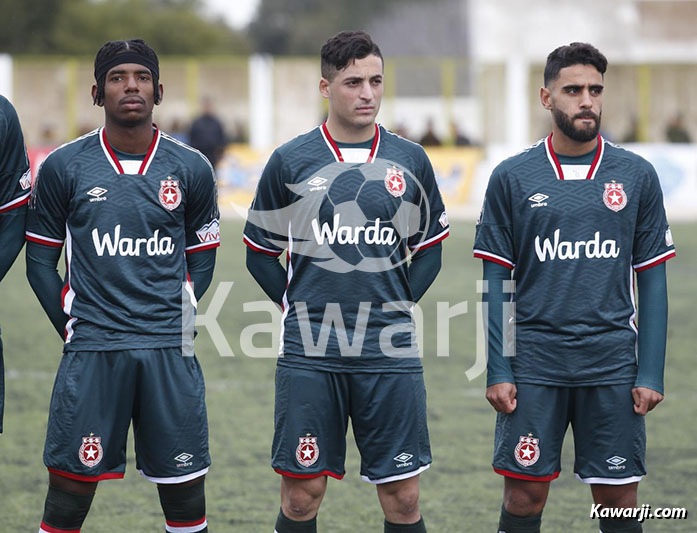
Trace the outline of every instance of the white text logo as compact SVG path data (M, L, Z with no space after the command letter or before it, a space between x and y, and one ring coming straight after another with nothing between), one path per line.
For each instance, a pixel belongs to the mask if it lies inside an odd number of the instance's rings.
M560 259L558 260L575 259L579 259L583 253L586 258L618 258L620 250L615 240L608 239L600 242L600 232L595 232L593 240L584 241L560 241L560 229L555 229L553 242L547 237L540 245L540 235L536 236L535 241L535 251L540 262L545 262L549 256L549 260Z
M171 255L174 251L175 247L170 236L159 238L159 229L155 230L153 235L148 238L135 238L125 237L121 238L121 226L117 225L114 229L114 234L113 239L111 233L106 233L100 238L98 229L96 227L92 232L93 242L98 256L103 256L106 250L109 256L135 256L146 255L150 256L165 255Z
M326 238L328 244L359 244L361 237L361 233L363 233L363 240L366 244L387 245L394 245L397 241L393 228L386 227L380 228L380 218L377 218L372 226L340 226L340 214L335 214L332 227L325 221L320 229L318 219L312 219L312 227L317 245L323 245Z

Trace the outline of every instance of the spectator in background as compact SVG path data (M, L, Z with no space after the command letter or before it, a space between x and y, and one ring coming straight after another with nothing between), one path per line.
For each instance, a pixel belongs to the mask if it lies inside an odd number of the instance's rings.
M667 141L671 143L690 143L692 138L683 124L681 115L678 113L670 120L666 128L666 132L665 132Z
M451 131L451 137L452 141L455 146L468 146L473 145L471 141L459 128L455 121L451 121L450 125Z
M213 104L210 98L204 98L202 102L202 114L194 120L191 126L189 137L189 144L204 154L215 168L223 152L226 142L225 132L222 124L219 119L215 116L213 109Z
M177 140L186 144L190 144L189 137L189 133L186 127L179 118L175 118L172 122L169 131L169 135Z
M435 133L434 128L433 119L429 119L427 123L427 128L425 133L418 142L423 146L439 146L442 144L440 139Z
M631 120L629 128L623 137L622 140L623 143L634 143L639 142L639 124L637 116L633 116Z

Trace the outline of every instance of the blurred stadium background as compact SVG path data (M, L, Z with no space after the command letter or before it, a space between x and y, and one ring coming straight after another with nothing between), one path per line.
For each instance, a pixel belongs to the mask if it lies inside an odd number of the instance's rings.
M546 55L555 47L574 41L590 41L609 58L602 129L605 136L648 158L658 169L679 255L668 266L671 300L666 400L649 418L649 475L640 490L642 503L692 507L697 496L695 432L695 330L694 297L697 285L697 133L697 1L693 0L555 0L386 0L382 1L254 0L227 3L227 10L254 8L251 19L233 28L209 3L197 0L8 0L0 26L0 92L12 100L20 116L34 171L52 148L102 124L104 111L91 105L93 55L105 40L143 36L159 53L165 97L154 116L162 130L185 135L204 98L210 98L230 140L218 170L221 209L226 217L216 281L235 282L219 318L236 358L221 358L204 328L198 340L198 353L207 376L214 469L209 478L209 515L213 531L269 532L277 507L277 477L267 465L272 431L273 361L241 355L240 331L256 321L269 322L268 313L254 313L243 304L265 298L244 270L240 215L249 204L260 173L272 148L319 124L327 108L318 93L320 45L341 29L365 29L377 40L385 56L385 95L378 121L417 142L430 130L439 143L428 148L450 216L456 219L452 238L446 241L444 269L423 303L425 318L424 362L429 390L429 411L435 459L434 468L423 476L424 514L432 532L492 531L498 515L501 481L489 468L494 415L483 397L484 377L467 380L464 372L474 364L478 263L470 259L473 225L492 166L548 133L551 121L537 99ZM21 258L0 288L0 313L7 368L6 434L0 436L0 531L34 530L40 518L46 479L41 457L48 400L61 346L24 279ZM126 481L103 484L90 514L84 531L151 531L160 529L161 520L154 489L138 479L130 465ZM340 485L332 482L319 519L324 531L381 531L374 491L357 480L357 458L354 449L347 464L347 477ZM563 477L556 482L545 516L547 531L593 531L588 490L572 479L571 446L566 445ZM469 302L469 313L452 321L449 357L435 357L435 313L437 302ZM686 522L652 521L645 531L697 531L692 515ZM259 333L258 346L271 344L276 335ZM217 282L200 306L206 310Z

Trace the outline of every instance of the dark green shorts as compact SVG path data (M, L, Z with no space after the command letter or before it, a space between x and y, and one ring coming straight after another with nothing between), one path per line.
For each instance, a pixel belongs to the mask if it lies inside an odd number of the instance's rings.
M137 470L149 480L158 483L181 483L205 474L210 464L204 380L196 357L182 357L180 348L164 348L105 352L66 352L61 360L52 395L43 461L50 471L76 480L89 481L123 477L126 464L126 443L129 425L133 421Z
M497 414L493 467L496 472L508 477L536 481L549 481L558 477L561 470L561 449L567 426L571 424L574 437L575 459L574 470L577 477L586 483L619 485L639 481L645 473L645 431L644 418L633 411L632 384L613 385L590 387L556 387L517 383L517 408L512 414Z
M279 474L296 478L311 478L327 475L341 480L345 472L346 435L349 417L361 458L361 476L364 481L377 484L409 478L418 474L430 466L431 456L426 417L426 395L422 373L371 374L367 373L334 373L278 366L276 372L275 431L272 453L272 466Z

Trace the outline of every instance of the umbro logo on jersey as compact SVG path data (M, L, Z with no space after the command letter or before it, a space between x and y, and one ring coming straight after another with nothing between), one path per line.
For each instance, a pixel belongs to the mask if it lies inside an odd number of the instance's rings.
M616 455L605 460L612 466L608 466L608 470L623 470L626 468L623 464L627 460L624 458Z
M86 193L91 196L89 202L98 202L103 201L107 199L105 195L109 190L99 187L95 187Z
M529 206L532 208L543 207L548 205L546 201L550 196L540 193L536 193L528 198L529 201L534 202Z
M310 191L326 190L328 188L324 185L328 180L319 176L315 176L314 178L310 179L307 183L311 186Z
M413 458L413 454L402 452L393 458L397 463L395 467L402 468L414 465L412 461L409 460Z

